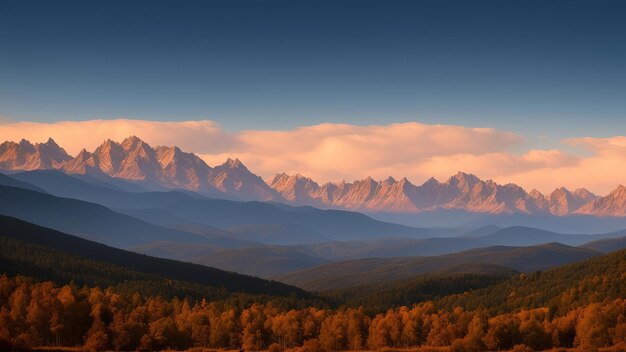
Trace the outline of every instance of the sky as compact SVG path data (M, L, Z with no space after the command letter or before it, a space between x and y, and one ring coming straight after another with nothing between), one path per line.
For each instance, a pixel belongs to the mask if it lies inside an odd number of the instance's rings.
M621 181L610 169L621 155L619 136L626 134L626 4L622 1L363 1L24 1L0 1L0 138L14 140L54 133L74 153L112 134L133 133L154 143L184 144L212 163L227 155L237 155L263 175L283 171L307 173L322 179L405 176L418 183L429 175L441 177L452 170L472 169L480 176L550 190L578 166L580 176L567 181L570 187L589 186L603 193ZM104 132L86 140L80 136L96 124ZM169 136L157 130L164 124L186 132ZM592 174L589 158L607 166ZM443 135L428 144L432 130ZM373 147L370 159L358 153ZM287 156L279 150L301 150ZM344 157L336 165L327 158ZM262 139L279 135L282 141Z

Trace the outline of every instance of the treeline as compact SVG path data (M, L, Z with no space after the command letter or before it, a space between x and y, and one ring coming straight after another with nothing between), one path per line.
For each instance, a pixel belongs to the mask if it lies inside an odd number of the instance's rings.
M222 301L191 301L184 299L145 298L138 294L126 295L117 293L111 289L71 285L57 286L52 282L37 282L24 276L10 277L3 275L0 279L0 350L25 349L40 346L80 346L88 350L142 350L185 349L193 347L232 348L279 351L283 350L320 351L355 350L425 346L447 346L451 351L517 350L538 350L576 347L586 351L612 346L616 350L625 350L626 344L626 299L608 299L558 314L548 308L524 309L512 313L494 314L485 309L466 311L459 307L449 310L439 309L431 302L389 310L384 313L369 316L362 308L321 309L314 307L286 310L269 303L265 304L254 303L245 308Z

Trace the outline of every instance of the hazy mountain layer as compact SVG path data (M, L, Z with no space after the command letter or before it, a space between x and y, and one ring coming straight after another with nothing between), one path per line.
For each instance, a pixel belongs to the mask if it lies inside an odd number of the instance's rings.
M126 248L156 241L177 241L191 243L202 243L230 247L235 247L239 245L239 241L223 236L218 230L211 234L200 235L188 232L158 226L112 210L101 205L73 199L57 197L52 195L14 187L0 186L0 214L14 217L43 226L118 247Z

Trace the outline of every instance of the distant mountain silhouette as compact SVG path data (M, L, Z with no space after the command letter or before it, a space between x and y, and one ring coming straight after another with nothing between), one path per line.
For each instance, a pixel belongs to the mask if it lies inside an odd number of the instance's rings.
M177 241L191 243L209 243L223 245L237 246L238 242L232 239L224 238L221 233L201 236L196 234L162 227L142 221L133 217L115 212L101 205L73 199L57 197L47 194L14 187L0 186L0 213L61 231L77 235L110 245L123 248L158 241Z
M38 170L11 174L10 177L38 187L53 195L61 197L77 199L100 204L112 208L156 208L170 205L183 200L204 198L198 194L190 192L177 191L157 192L159 191L147 192L129 192L109 186L86 181L74 175L70 175L54 170Z
M20 188L34 191L43 193L47 193L45 190L32 184L25 182L23 182L13 177L8 176L3 174L0 174L0 186L6 186Z
M77 209L75 214L65 213L66 218L91 210L97 203L114 209L117 215L131 215L134 221L141 219L150 226L159 225L158 231L154 231L153 241L179 242L184 243L190 233L211 239L211 243L230 248L256 243L284 244L314 243L335 240L374 238L382 236L411 237L430 237L437 232L377 221L359 213L335 210L322 210L311 207L294 207L280 203L244 202L205 198L196 193L187 191L151 192L128 192L83 181L75 176L52 170L38 170L13 174L4 177L23 186L40 188L51 194L52 198L67 197L89 202L84 209ZM81 228L80 219L71 223L46 222L41 224L53 227L62 226L64 231L100 237L100 241L113 241L107 235L119 222L112 224L104 223L97 229L90 228L91 222L85 222ZM43 212L40 219L36 219L24 209L20 212L15 209L7 215L30 216L29 220L61 221ZM143 240L139 242L118 242L126 248L148 243ZM111 233L112 237L120 236L118 228L115 233ZM69 204L83 204L64 199ZM136 238L147 231L137 231ZM160 236L165 229L170 234ZM106 213L111 210L98 209ZM61 209L52 209L58 213ZM185 233L180 236L173 233Z
M388 237L392 236L401 237L428 237L431 232L427 229L420 229L378 221L359 213L337 210L322 210L311 207L293 207L254 201L248 202L240 202L217 199L197 199L181 201L163 208L170 213L194 223L206 224L227 230L231 229L235 235L244 228L245 234L244 239L262 242L279 244L284 241L273 241L265 235L269 226L275 226L281 236L289 235L296 236L300 233L307 235L294 242L321 242L329 240L343 240ZM251 237L255 233L261 237ZM258 227L259 231L254 230Z

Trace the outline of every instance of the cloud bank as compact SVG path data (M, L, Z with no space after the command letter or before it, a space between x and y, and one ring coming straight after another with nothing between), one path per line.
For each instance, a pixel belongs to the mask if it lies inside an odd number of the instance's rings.
M193 121L171 122L119 119L113 120L65 121L51 123L24 122L0 124L0 139L7 140L29 139L33 142L43 142L51 136L72 155L84 148L91 151L108 138L120 141L130 135L136 135L152 145L175 145L199 155L210 165L220 164L228 157L241 159L252 171L266 178L278 172L297 173L309 176L320 182L359 179L370 176L380 180L389 176L398 178L405 177L418 184L432 176L442 180L459 171L473 173L480 177L503 183L514 182L528 189L536 188L545 193L563 185L569 188L586 187L595 192L606 193L625 180L622 165L626 165L626 137L600 138L589 137L565 140L563 145L578 146L587 150L586 155L575 155L556 149L549 150L533 149L527 146L523 136L511 132L488 128L473 128L461 126L424 124L415 122L384 125L359 126L329 123L283 131L269 130L250 130L227 134L213 121ZM525 147L527 151L520 153L512 152Z

